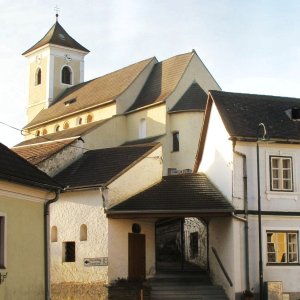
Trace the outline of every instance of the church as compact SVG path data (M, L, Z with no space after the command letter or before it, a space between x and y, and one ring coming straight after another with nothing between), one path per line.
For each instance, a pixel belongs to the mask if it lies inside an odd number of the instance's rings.
M148 58L92 80L84 81L84 58L90 51L72 38L57 20L43 38L23 53L29 64L29 93L27 113L27 123L24 128L25 140L11 149L64 186L59 199L50 206L50 278L52 284L58 286L66 283L97 284L103 287L119 279L135 280L152 278L161 272L176 272L209 271L212 282L222 286L222 299L235 299L246 289L258 293L259 283L257 276L249 276L249 269L258 275L256 268L252 269L248 259L251 247L256 247L257 240L253 240L249 247L247 185L242 183L246 169L242 151L247 151L239 143L248 143L254 137L245 130L244 138L232 131L248 127L242 120L236 125L231 119L243 115L247 102L234 106L221 105L223 99L229 103L233 99L245 99L243 95L223 93L218 84L200 59L195 50L160 61L155 57ZM287 231L276 227L274 222L270 228L265 224L266 244L276 248L274 237L279 238L278 231L291 242L286 247L295 246L298 227ZM274 267L268 248L263 248L269 260L266 269ZM289 292L297 294L297 288L292 284L287 284ZM243 120L253 117L251 105ZM290 192L292 184L287 183L287 188L273 188ZM269 270L269 280L283 280L280 276L273 279ZM251 219L257 216L253 205ZM255 227L254 223L249 235L253 237ZM291 259L290 264L298 262L298 251L297 260ZM291 160L284 160L284 164L291 164ZM282 165L282 159L278 158L277 163ZM227 111L239 111L231 115Z

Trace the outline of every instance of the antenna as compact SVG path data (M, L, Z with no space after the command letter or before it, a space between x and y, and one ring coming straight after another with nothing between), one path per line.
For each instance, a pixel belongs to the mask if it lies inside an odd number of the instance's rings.
M54 8L55 13L56 11L56 21L58 21L58 15L59 17L58 11L59 13L59 7L56 5Z

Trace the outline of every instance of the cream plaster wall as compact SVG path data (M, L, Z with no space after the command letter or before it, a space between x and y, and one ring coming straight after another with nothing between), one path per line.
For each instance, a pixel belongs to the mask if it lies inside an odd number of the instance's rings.
M229 139L229 136L224 126L220 116L214 104L213 104L211 112L209 124L205 142L204 150L202 160L200 164L199 171L204 172L208 177L219 189L227 199L231 201L232 197L232 182L233 160L232 143Z
M235 299L235 293L245 290L245 279L244 256L242 252L244 248L243 229L243 224L241 221L230 218L212 218L209 223L209 258L210 274L214 284L222 285L229 299ZM221 261L233 284L233 287L230 286L217 261L216 257L212 251L212 247L215 248Z
M98 149L105 148L114 147L118 146L122 144L126 141L127 131L127 125L125 116L115 116L110 119L90 132L84 135L83 134L84 146L89 149Z
M167 174L168 168L177 168L178 170L189 169L193 169L196 154L201 130L203 121L203 112L181 112L177 113L168 114L167 119L167 135L165 139L163 152L164 160L164 174ZM173 132L177 131L179 132L179 152L172 152L173 138Z
M50 228L57 225L58 237L58 242L51 242L51 283L74 282L82 282L87 283L101 281L107 282L107 278L108 266L85 267L84 264L84 258L91 258L108 257L108 238L107 219L104 211L103 204L102 194L100 190L88 190L84 191L70 192L61 194L60 200L51 205L50 216ZM74 241L76 244L76 262L63 262L63 242ZM87 241L80 241L80 227L84 223L87 227Z
M162 155L162 148L161 146L149 154L125 173L116 179L111 183L107 186L108 190L108 200L107 207L109 208L138 193L155 184L161 180L162 172L162 163L161 159Z
M208 95L208 90L220 90L219 86L200 59L197 54L193 54L192 58L176 88L174 92L168 97L166 101L167 105L167 110L170 110L177 102L191 85L193 82L197 82Z
M147 221L136 219L132 220L118 219L108 219L108 251L110 259L109 264L108 276L109 282L111 282L119 278L128 278L128 233L132 233L132 226L135 222L141 225L141 234L145 234L146 252L146 277L149 278L155 274L155 221Z
M0 213L6 217L6 243L5 247L6 253L6 269L0 269L1 274L7 273L7 277L4 282L0 285L0 291L1 299L5 300L14 299L30 300L35 299L44 299L44 235L43 228L44 202L42 196L46 196L45 191L36 190L28 187L24 189L22 185L0 181Z
M127 115L127 141L135 140L139 139L139 125L141 119L146 119L146 137L149 137L164 134L166 131L166 107L164 103L161 104L131 113Z
M300 231L300 217L286 216L262 216L262 248L263 258L262 256L263 264L263 277L264 281L283 281L283 288L284 292L300 292L299 282L300 278L300 268L299 264L291 265L267 265L267 236L266 231L270 230L279 231ZM249 243L251 256L250 257L250 279L251 289L252 287L257 293L259 289L259 268L258 263L259 259L258 244L258 220L256 216L249 216ZM299 248L299 240L298 242L298 250Z
M153 68L154 64L158 62L156 58L153 58L151 61L137 77L129 87L116 99L117 103L117 114L122 114L126 112L131 106L134 102L141 91Z
M25 136L25 139L29 139L33 138L33 135L36 135L38 130L40 131L40 135L42 135L43 130L46 129L48 134L55 133L56 131L56 127L58 126L60 127L60 131L64 130L63 127L66 122L70 123L69 124L69 128L73 128L78 126L78 118L82 118L82 125L87 124L87 116L91 114L93 118L93 122L108 119L115 115L116 111L116 106L114 102L110 104L93 109L86 110L82 112L76 113L69 116L66 116L57 120L53 120L42 125L37 126L30 129L30 134Z

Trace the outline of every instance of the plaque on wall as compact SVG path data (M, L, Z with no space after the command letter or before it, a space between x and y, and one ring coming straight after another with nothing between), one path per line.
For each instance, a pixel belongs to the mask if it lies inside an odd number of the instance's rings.
M108 266L108 257L99 257L97 258L84 258L84 266L88 267L101 266Z
M265 290L266 300L282 300L283 288L282 282L280 281L268 281L270 282L265 282Z

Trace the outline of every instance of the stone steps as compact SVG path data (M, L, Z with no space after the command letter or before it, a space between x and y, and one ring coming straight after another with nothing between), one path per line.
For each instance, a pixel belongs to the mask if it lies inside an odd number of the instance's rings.
M228 300L228 299L222 287L220 286L212 285L209 277L206 272L179 272L175 273L165 273L157 274L149 283L151 287L151 300L166 300L170 299L177 300Z

